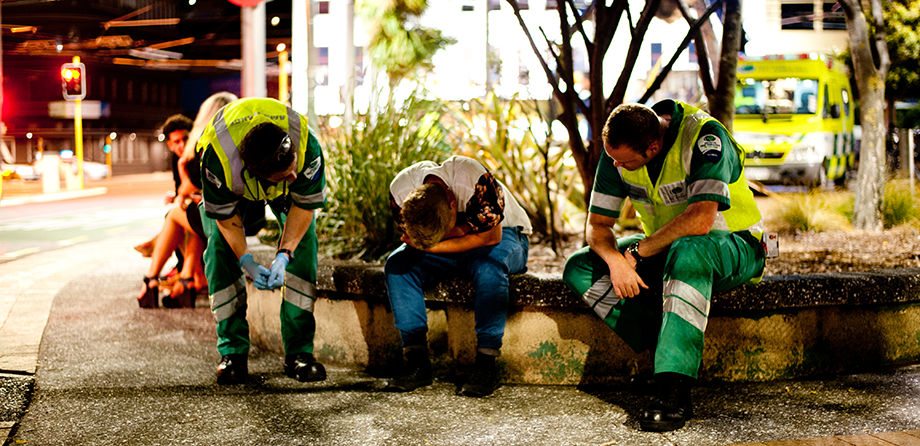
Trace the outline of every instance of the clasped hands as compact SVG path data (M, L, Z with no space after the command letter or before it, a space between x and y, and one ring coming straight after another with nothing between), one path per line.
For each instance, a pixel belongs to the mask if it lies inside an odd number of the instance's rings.
M282 253L277 254L269 269L263 266L254 260L251 254L247 253L240 258L240 265L243 269L253 280L253 285L260 290L274 290L279 288L284 285L285 270L290 260L286 254Z

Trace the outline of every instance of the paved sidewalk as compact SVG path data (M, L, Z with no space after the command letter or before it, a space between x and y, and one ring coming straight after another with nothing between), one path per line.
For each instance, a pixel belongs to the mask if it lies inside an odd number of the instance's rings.
M920 428L920 367L820 379L748 384L705 384L695 389L696 417L682 430L662 434L639 432L636 416L649 402L615 387L504 386L489 398L472 399L455 395L455 383L445 381L409 394L380 393L385 379L331 366L328 381L305 385L282 376L280 355L254 350L250 359L251 384L221 388L214 383L214 368L218 360L213 321L203 298L194 310L139 310L134 300L147 262L130 249L141 238L123 237L59 250L55 256L28 258L1 265L3 326L0 332L1 379L35 379L28 412L14 411L0 428L15 432L11 440L33 445L82 444L180 444L464 445L718 445L756 443L784 445L920 445L911 431Z

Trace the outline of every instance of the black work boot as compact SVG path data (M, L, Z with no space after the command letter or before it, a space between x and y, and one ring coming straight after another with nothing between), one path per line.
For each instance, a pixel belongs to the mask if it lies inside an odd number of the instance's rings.
M472 397L483 397L492 394L500 385L499 379L495 364L496 357L482 352L477 352L477 354L473 372L469 379L462 387L460 393L465 396Z
M217 383L221 385L238 384L244 383L248 377L248 358L246 354L232 354L222 356L221 361L217 368Z
M321 381L326 379L326 372L324 366L316 361L313 355L309 353L300 353L292 355L285 356L284 371L285 375L301 382L306 382Z
M433 381L432 377L431 364L428 352L427 346L417 346L404 349L404 355L403 366L398 376L390 380L387 385L383 390L389 392L408 392L416 389L420 387L431 385Z
M692 405L690 391L694 380L688 376L676 373L662 373L654 375L659 388L655 402L645 411L639 421L641 429L645 431L664 432L682 428L692 416Z

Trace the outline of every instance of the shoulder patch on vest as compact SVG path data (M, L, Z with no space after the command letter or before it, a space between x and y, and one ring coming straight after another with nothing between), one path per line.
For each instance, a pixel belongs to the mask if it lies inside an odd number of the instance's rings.
M304 176L310 179L311 181L316 180L317 175L322 168L321 157L317 156L309 165L304 172Z
M698 137L697 145L700 151L709 161L716 162L720 160L722 149L722 140L716 135L709 134Z
M216 186L216 187L220 188L222 187L222 183L219 178L208 169L205 169L206 176L209 182L210 182Z

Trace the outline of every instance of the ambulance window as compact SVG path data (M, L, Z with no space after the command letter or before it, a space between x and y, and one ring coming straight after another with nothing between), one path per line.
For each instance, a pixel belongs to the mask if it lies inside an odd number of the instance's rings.
M845 88L841 90L842 96L842 100L844 112L844 116L849 119L850 113L850 103L847 90Z

